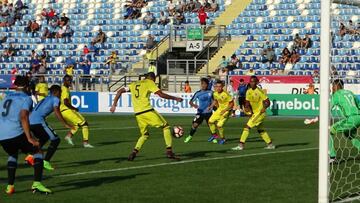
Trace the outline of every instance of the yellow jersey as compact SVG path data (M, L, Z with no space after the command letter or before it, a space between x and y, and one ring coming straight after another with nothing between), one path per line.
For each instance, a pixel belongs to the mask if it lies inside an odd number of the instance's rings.
M37 96L38 100L38 102L39 102L45 98L47 95L48 97L48 84L46 83L38 83L35 88L35 91L38 93L43 94L46 96L39 95Z
M213 94L214 100L216 100L217 101L219 106L218 105L217 111L222 111L228 108L229 107L229 103L234 100L233 99L232 96L226 91L222 91L221 93L215 92Z
M257 87L255 90L249 88L246 93L246 100L249 101L252 109L252 111L255 115L256 114L260 113L264 106L263 105L263 101L269 98L267 96L261 89Z
M69 88L68 88L63 85L61 87L61 94L60 107L60 111L63 111L69 109L64 103L64 100L66 99L70 100L68 101L71 102L70 93L70 92Z
M129 90L131 93L132 101L134 109L134 111L136 114L144 112L153 109L153 108L150 103L150 97L151 93L154 93L160 90L156 85L155 82L149 79L146 79L131 83L129 86Z

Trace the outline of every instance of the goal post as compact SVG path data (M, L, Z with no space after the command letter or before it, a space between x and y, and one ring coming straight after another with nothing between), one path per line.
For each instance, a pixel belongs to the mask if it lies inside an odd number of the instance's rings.
M330 38L331 18L331 0L321 0L321 5L320 42L321 51L320 52L320 114L319 123L319 151L318 184L318 203L329 203L329 158L328 154L329 148L328 144L329 142L330 111L329 105L330 87L330 66L331 48L330 44L331 42Z

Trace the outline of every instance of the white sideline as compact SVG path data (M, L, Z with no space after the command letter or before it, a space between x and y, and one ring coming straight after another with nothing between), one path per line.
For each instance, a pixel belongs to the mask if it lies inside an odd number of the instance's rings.
M231 159L244 157L248 157L266 155L275 154L286 153L297 152L314 150L318 150L318 148L305 148L301 149L298 149L279 151L276 150L258 153L248 154L244 154L228 156L218 157L208 158L189 160L180 161L176 162L168 162L164 163L154 164L139 166L128 167L124 168L120 168L101 170L97 170L82 172L68 174L56 175L52 177L68 177L85 175L92 174L105 173L109 172L124 171L138 169L150 168L162 166L173 165L178 165L182 164L200 162L217 160L222 159Z

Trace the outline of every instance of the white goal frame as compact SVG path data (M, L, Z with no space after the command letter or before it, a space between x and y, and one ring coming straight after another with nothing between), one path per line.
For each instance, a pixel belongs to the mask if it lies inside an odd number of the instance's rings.
M329 103L330 93L330 66L331 48L330 44L331 42L330 38L331 12L331 0L321 0L321 12L320 45L321 49L320 58L320 109L319 116L320 114L319 125L319 153L318 184L318 203L329 203L329 160L328 151L330 119L330 107Z

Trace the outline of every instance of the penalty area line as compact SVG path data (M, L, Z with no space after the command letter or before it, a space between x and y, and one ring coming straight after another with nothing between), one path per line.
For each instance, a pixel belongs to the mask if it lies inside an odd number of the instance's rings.
M85 175L94 174L107 173L111 172L124 171L139 169L151 168L164 166L175 165L185 164L189 163L193 163L209 161L220 160L229 159L233 159L247 157L260 156L264 155L279 154L285 153L300 152L305 151L318 150L318 148L303 148L301 149L297 149L278 151L272 151L257 153L247 154L243 154L227 156L219 157L207 158L190 160L186 160L174 162L169 162L156 164L152 164L139 166L127 167L123 168L119 168L100 170L87 171L83 172L74 173L58 175L52 176L55 177L69 177Z

